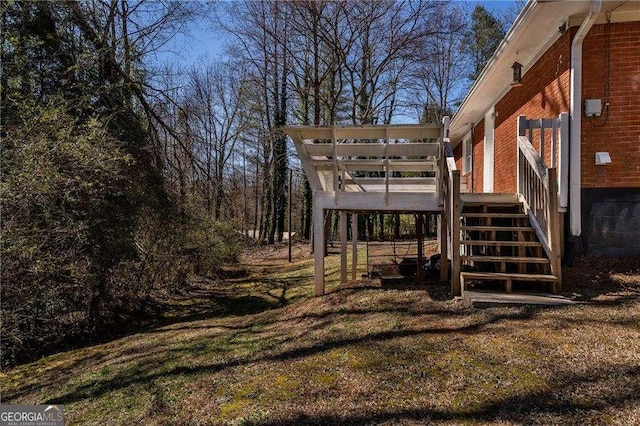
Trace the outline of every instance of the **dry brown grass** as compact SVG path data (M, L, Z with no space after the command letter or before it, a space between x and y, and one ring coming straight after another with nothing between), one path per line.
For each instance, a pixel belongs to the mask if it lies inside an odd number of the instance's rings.
M299 246L295 265L286 264L286 248L246 257L227 285L207 293L207 281L197 284L198 305L207 302L207 295L227 294L226 309L259 303L241 315L230 316L217 308L207 306L187 321L178 308L172 321L106 344L60 354L8 371L1 376L3 403L64 403L71 423L102 424L106 421L117 424L250 424L273 425L323 424L620 424L640 424L640 267L633 259L614 264L598 259L565 271L567 292L586 303L564 308L495 308L471 311L455 300L444 300L448 289L438 284L382 286L379 281L361 280L341 286L330 276L330 293L322 298L311 298L310 254ZM337 272L335 259L328 259L328 269Z

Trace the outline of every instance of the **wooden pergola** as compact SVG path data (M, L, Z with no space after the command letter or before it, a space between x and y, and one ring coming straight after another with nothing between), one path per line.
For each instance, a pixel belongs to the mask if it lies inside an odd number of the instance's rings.
M284 128L285 133L291 137L313 193L313 226L315 273L315 295L323 295L325 291L324 276L325 210L339 210L340 220L341 262L341 281L347 281L347 214L352 213L352 229L357 230L357 213L409 213L444 212L444 198L447 188L442 186L443 174L443 143L449 120L445 120L445 126L437 124L415 125L316 126L289 126ZM356 279L357 251L357 231L353 231L352 243L352 279ZM447 279L447 256L443 254L441 272L442 279ZM447 253L447 238L440 238L443 253ZM441 232L445 226L446 220L441 220ZM459 174L457 174L458 192L459 198ZM450 151L449 164L453 161Z

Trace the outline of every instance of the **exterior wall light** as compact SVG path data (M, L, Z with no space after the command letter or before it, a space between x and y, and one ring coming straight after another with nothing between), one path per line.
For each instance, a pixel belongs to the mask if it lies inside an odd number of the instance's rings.
M604 165L611 164L612 161L609 152L596 152L595 155L595 165Z
M511 68L513 69L513 79L511 83L512 88L513 87L519 87L523 85L521 81L522 77L522 66L523 65L518 62L514 62L514 63Z

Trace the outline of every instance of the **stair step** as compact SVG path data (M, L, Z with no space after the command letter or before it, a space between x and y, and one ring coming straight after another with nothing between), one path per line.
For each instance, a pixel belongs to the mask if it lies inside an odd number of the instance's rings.
M468 212L464 212L460 215L463 217L484 218L521 218L523 219L528 217L527 214L521 213L484 213Z
M481 256L476 255L472 256L461 256L461 260L464 260L478 262L499 262L522 263L547 263L550 261L546 258L540 257L524 257L502 256Z
M477 240L461 240L459 244L478 246L511 246L534 247L540 247L543 245L539 242L531 241L509 241Z
M465 194L461 194L460 199L466 205L494 205L498 206L511 205L522 205L516 193L467 193Z
M485 280L497 280L505 282L505 289L507 293L511 293L512 289L512 281L529 281L538 282L557 283L559 278L554 275L544 274L518 273L498 272L462 272L460 275L462 291L465 292L466 288L466 279Z
M470 226L466 225L460 227L461 230L465 231L521 231L526 232L526 231L530 232L535 230L530 226Z
M497 209L508 208L510 209L523 207L520 202L507 203L508 202L495 203L479 201L463 201L463 209L467 207L474 207L485 206L488 208L493 208Z
M531 274L509 273L487 272L461 272L460 277L470 279L504 280L531 281L540 281L553 282L558 280L557 276L545 274Z

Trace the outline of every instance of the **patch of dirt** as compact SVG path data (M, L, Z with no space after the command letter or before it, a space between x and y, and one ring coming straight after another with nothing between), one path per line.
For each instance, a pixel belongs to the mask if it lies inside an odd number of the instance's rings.
M640 298L640 257L613 258L603 257L585 257L572 267L563 267L563 292L572 294L577 300L585 300L600 301L624 298Z
M288 264L288 242L283 242L270 245L260 244L247 249L240 257L240 263L247 265L252 265L265 263L276 264ZM298 261L312 257L310 242L305 240L296 240L292 242L292 261Z

